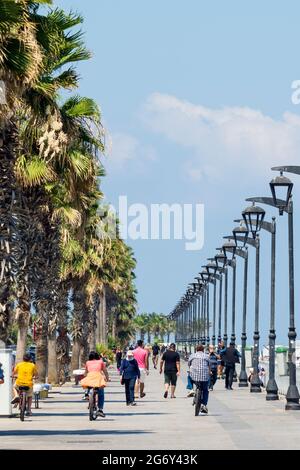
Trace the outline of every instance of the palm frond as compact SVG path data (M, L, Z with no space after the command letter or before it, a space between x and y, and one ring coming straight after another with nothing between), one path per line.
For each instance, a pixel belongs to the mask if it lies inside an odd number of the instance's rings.
M93 118L100 121L100 110L96 102L92 99L84 97L77 96L79 95L72 97L65 102L61 109L64 114L70 117L77 118L84 117L88 117Z
M69 224L73 227L79 227L81 224L81 213L77 210L68 205L64 205L62 206L54 209L53 211L52 220L55 221L60 221Z
M18 158L16 165L16 175L19 180L23 185L28 186L35 186L40 185L43 183L52 181L55 179L56 175L48 164L37 156L35 156L30 159L23 155Z

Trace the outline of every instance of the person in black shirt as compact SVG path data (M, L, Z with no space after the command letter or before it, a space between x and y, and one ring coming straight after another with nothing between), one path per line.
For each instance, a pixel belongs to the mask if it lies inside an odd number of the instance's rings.
M230 342L230 346L225 349L221 351L221 356L225 363L225 388L228 390L232 390L233 376L234 378L235 368L235 363L239 363L239 359L241 355L237 349L235 348L235 344L234 342Z
M157 343L155 343L152 348L152 358L154 369L157 369L158 357L160 350L160 348Z
M123 355L121 349L119 347L116 349L115 358L117 367L118 371L119 371L121 367L122 357Z
M218 362L218 357L216 353L215 352L215 347L212 345L210 345L209 347L209 351L210 371L210 377L209 390L213 392L213 388L217 380Z
M176 347L174 343L172 343L169 348L162 356L160 364L160 374L162 373L164 365L165 390L164 399L168 397L169 386L171 385L171 398L176 398L174 394L177 382L177 378L180 374L180 356L176 351Z

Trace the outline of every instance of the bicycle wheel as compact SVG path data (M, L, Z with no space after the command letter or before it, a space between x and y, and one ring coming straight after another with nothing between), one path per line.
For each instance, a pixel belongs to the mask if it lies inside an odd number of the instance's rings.
M97 416L97 410L95 402L95 394L94 390L91 390L89 394L89 417L90 421L96 420Z
M201 403L201 392L199 388L198 387L196 391L195 402L195 416L198 416L200 411Z
M23 391L20 395L20 420L23 421L24 421L26 406L26 395Z

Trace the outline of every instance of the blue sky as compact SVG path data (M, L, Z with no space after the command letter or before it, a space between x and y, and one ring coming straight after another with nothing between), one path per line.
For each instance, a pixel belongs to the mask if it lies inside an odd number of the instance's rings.
M291 102L291 83L300 77L298 52L300 41L300 2L250 1L153 0L149 2L138 0L85 0L58 0L55 5L81 12L85 18L84 28L88 46L93 53L93 59L80 65L81 82L80 93L95 98L101 107L104 124L108 131L113 147L103 161L108 173L102 185L108 200L116 205L119 195L127 195L130 203L203 203L205 207L205 245L199 252L186 251L182 241L131 241L138 261L137 279L139 310L169 313L208 257L213 256L223 237L232 231L233 221L247 205L243 200L248 196L269 195L270 167L279 164L300 164L300 107ZM278 342L286 342L288 323L288 298L286 217L278 217L277 308L277 326ZM270 239L268 234L262 234L261 303L261 323L262 343L266 343L269 320ZM254 254L250 248L251 257L249 278L248 337L251 344L254 312ZM299 216L300 177L295 176L295 241L297 245L300 234ZM299 328L299 251L296 246L296 320ZM240 335L241 297L237 295L237 334ZM238 283L242 283L242 263L238 264ZM277 213L267 208L267 220Z

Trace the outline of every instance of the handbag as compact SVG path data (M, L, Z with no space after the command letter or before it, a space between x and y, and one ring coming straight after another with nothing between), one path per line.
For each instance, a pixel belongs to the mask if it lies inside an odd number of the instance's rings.
M122 373L121 380L121 385L125 385L124 373Z

